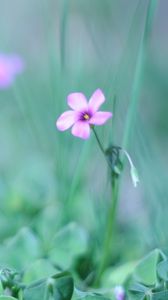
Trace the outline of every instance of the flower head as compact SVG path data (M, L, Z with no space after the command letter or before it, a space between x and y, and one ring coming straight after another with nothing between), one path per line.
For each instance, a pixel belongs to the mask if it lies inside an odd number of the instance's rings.
M15 78L15 76L23 71L24 65L22 59L17 55L12 55L0 54L0 89L4 89L9 87L13 82Z
M90 129L92 125L103 125L108 119L112 117L112 113L108 112L98 111L99 107L102 105L105 100L105 98L103 92L99 89L97 89L93 94L88 103L86 97L81 93L72 93L68 95L67 100L68 105L73 109L65 112L59 117L56 123L58 130L63 131L67 130L68 129L72 126L72 130L71 131L74 136L84 139L88 139L90 135Z

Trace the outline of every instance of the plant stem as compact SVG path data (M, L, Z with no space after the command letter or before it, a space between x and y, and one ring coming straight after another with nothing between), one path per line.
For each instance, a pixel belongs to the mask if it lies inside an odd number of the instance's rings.
M98 136L96 131L93 126L92 129L94 133L96 139L99 147L101 151L103 154L104 155L106 156L105 151Z
M116 177L112 177L112 200L110 204L106 227L105 236L103 244L101 260L98 268L97 275L95 281L95 286L98 286L100 282L101 276L108 263L109 258L111 249L111 245L113 236L113 232L115 220L117 206L118 200L118 194L119 188L118 181ZM93 126L92 131L93 129L93 131L99 147L101 151L105 157L107 163L110 168L111 173L112 173L111 164L106 155L106 153L98 136L96 131Z
M115 178L116 179L112 179L112 200L110 204L107 220L106 230L105 232L105 236L103 244L102 254L96 277L95 282L94 281L95 286L99 286L101 277L105 269L108 264L111 251L111 246L114 234L114 228L116 212L118 200L118 196L119 188L118 180Z
M106 153L99 138L95 129L94 128L93 126L92 129L94 133L96 139L99 147L104 156L107 163L111 171L111 164L106 155Z

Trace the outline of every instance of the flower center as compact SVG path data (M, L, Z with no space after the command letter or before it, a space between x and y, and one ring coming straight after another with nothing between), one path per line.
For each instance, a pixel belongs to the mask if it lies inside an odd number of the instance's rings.
M89 120L90 118L90 117L86 112L83 116L84 121L85 120Z
M92 114L88 111L83 111L85 112L81 112L80 116L79 114L79 119L82 121L86 122L89 121L92 116Z

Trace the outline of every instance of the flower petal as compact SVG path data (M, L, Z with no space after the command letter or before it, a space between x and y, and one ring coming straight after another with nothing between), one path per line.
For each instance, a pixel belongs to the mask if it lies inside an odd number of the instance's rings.
M103 125L108 119L112 117L112 113L110 112L104 112L101 111L97 112L93 115L89 121L90 124L95 125Z
M89 108L93 113L96 112L105 100L105 97L102 91L100 90L102 89L97 89L93 94L90 99L89 102Z
M13 74L21 73L24 69L24 63L22 59L17 55L11 55L10 58L9 62L9 66L11 70L11 72L15 73Z
M13 75L9 74L8 75L5 71L4 73L3 70L0 70L0 90L1 88L3 89L7 88L13 83L14 77Z
M78 114L76 112L72 111L67 111L62 114L61 115L58 119L56 123L56 125L58 129L58 130L62 131L66 130L72 126L77 120L78 118Z
M84 139L88 139L90 135L90 128L89 124L85 121L79 121L75 123L72 128L72 134L77 137Z
M77 111L80 111L84 109L84 110L87 109L88 105L87 100L84 94L80 93L72 93L68 95L67 100L69 106L73 109Z

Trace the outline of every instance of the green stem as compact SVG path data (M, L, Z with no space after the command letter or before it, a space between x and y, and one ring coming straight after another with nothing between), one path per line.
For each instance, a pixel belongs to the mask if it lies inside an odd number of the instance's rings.
M103 245L102 254L99 266L97 271L97 275L95 281L95 286L99 286L101 277L109 262L109 258L111 255L111 246L114 235L114 229L115 219L118 201L118 197L119 187L118 181L115 177L115 179L112 179L112 200L109 209L106 228L105 235L105 237Z
M92 132L93 130L96 139L99 147L104 156L107 163L111 171L111 164L106 155L106 153L99 138L95 129L94 128L93 126L92 128Z
M103 154L104 155L106 156L105 151L98 136L96 131L93 126L92 129L94 133L96 139L99 147L101 151Z
M113 236L113 232L115 220L117 206L118 200L118 192L119 190L118 186L118 181L116 177L112 177L112 200L110 204L105 233L105 236L103 245L101 258L97 273L97 275L95 281L95 286L98 286L100 282L101 276L105 269L109 261L109 259L111 251L111 247ZM107 163L110 168L111 173L112 173L111 164L106 155L106 153L98 136L96 131L93 126L92 131L93 129L93 131L99 147L101 151L105 157Z

